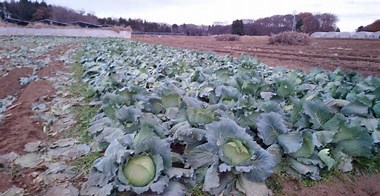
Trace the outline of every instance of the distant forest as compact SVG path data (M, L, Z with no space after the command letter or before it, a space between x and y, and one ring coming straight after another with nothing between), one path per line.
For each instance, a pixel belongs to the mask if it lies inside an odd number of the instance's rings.
M68 23L80 21L101 25L112 26L130 26L134 32L142 32L175 33L194 36L205 35L227 34L252 35L269 35L279 33L285 31L290 31L293 29L297 31L306 33L321 32L340 31L336 24L338 20L337 16L331 13L315 14L306 12L295 15L290 14L284 15L276 15L255 20L247 19L233 21L233 23L228 25L216 22L212 25L176 24L171 25L164 23L149 22L141 19L111 18L99 18L91 13L87 13L82 10L78 11L66 7L51 5L43 2L24 0L16 1L12 0L9 2L5 1L0 3L0 13L2 18L9 17L22 20L35 22L44 19L49 19L61 22ZM375 24L375 28L374 25L362 26L357 29L359 31L372 31L377 30L379 21Z

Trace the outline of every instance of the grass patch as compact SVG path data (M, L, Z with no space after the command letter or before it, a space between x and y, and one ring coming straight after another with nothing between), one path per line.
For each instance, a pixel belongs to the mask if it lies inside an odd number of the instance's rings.
M77 159L74 161L72 162L74 163L70 164L76 168L74 169L82 174L88 174L94 161L98 158L104 155L100 152L92 152L88 154L87 155Z
M312 187L316 185L318 181L310 179L311 178L307 178L300 180L300 181L302 185L302 186L307 187Z
M359 157L355 158L354 162L355 173L373 174L374 173L380 172L380 152L379 152L373 156L369 157Z
M274 195L281 195L282 189L283 191L283 186L281 184L281 178L285 177L284 176L278 173L273 173L268 179L267 177L266 183L267 187L272 191Z
M71 130L64 133L63 137L78 137L81 142L85 143L89 143L93 138L88 134L87 130L90 122L92 118L96 115L99 108L98 106L90 106L89 104L94 96L95 92L89 89L86 83L81 82L81 77L83 76L84 72L82 65L79 63L75 63L70 67L73 73L74 79L78 81L73 83L68 89L72 97L79 98L83 98L78 104L73 106L72 109L76 122L75 126ZM79 51L76 57L77 62L79 62L82 55L83 55L83 51Z
M71 132L71 137L79 137L79 140L84 143L89 143L92 139L92 138L87 131L90 122L93 117L97 114L98 108L99 107L91 107L87 105L83 105L81 106L75 106L73 110L74 110L74 112L75 118L77 122Z
M202 185L198 185L196 186L192 189L192 191L191 195L194 196L208 196L210 195L202 191Z

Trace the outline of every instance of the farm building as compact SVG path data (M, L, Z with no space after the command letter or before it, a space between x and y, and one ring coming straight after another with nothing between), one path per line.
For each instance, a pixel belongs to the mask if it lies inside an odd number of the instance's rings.
M331 38L354 39L380 39L380 31L376 32L366 32L362 31L364 32L316 32L312 34L311 33L311 37L316 38Z
M63 26L69 26L70 24L57 21L49 19L42 19L44 20L40 20L39 22L50 25Z

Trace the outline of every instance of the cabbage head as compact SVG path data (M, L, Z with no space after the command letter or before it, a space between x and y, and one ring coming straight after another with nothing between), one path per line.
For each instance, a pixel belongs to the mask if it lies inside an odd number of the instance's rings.
M248 186L255 186L254 184L262 188L262 182L273 173L276 162L274 156L262 148L253 140L252 136L246 133L244 129L228 118L221 118L221 120L210 123L205 126L206 131L205 135L207 142L190 150L186 157L187 164L200 172L203 171L204 179L203 191L206 191L212 194L218 195L227 190L231 194L235 191L239 191L248 194L245 190L250 190ZM244 182L238 186L235 182Z
M170 178L168 174L172 167L172 154L170 150L170 146L168 140L162 140L153 133L142 131L138 133L128 134L121 138L113 140L107 148L105 152L104 156L95 161L94 165L90 173L88 182L86 184L93 195L108 195L117 192L134 193L141 194L147 192L158 194L164 194L170 187Z

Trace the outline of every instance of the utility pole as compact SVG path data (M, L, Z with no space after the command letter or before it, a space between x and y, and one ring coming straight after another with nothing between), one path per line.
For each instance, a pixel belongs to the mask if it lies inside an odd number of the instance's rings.
M5 0L3 3L3 10L2 10L4 18L5 20L7 17L5 4Z
M293 32L296 31L296 12L294 9L293 14L293 19L292 30Z

